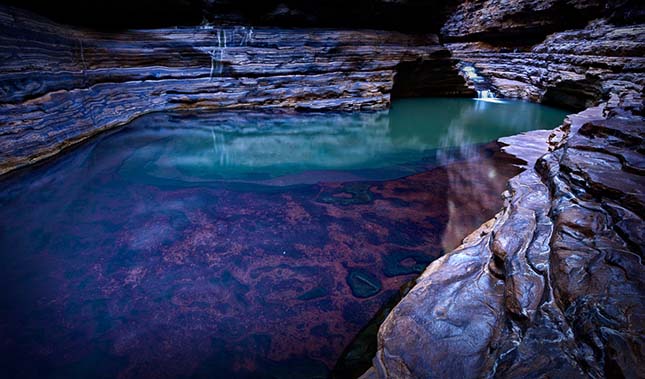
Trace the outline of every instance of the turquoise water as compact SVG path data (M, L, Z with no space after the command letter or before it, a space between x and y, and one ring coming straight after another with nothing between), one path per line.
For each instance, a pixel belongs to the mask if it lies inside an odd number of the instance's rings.
M390 111L371 113L274 113L228 112L196 114L151 114L113 132L101 135L42 164L2 178L0 186L0 370L8 378L326 378L345 347L400 286L500 209L500 195L508 178L518 172L490 141L526 130L557 127L566 112L523 102L488 103L469 99L414 99L395 101Z
M154 114L140 118L123 131L102 143L101 148L106 151L131 149L132 153L124 162L119 172L125 176L191 181L267 179L311 171L345 171L386 168L427 158L431 151L479 144L532 129L554 128L564 119L565 111L526 102L508 101L493 103L463 99L446 98L442 99L409 99L395 101L389 111L373 113L271 114L243 112L184 116L164 114ZM402 174L397 171L386 170L379 173L373 171L371 177L383 179ZM321 179L331 179L328 174Z

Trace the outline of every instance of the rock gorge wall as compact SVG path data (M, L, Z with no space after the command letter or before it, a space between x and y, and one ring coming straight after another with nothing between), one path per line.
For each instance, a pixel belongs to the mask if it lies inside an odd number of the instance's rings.
M643 266L645 186L644 117L624 113L606 119L604 106L588 109L571 117L555 132L540 131L503 139L507 152L527 161L527 170L509 181L503 211L464 240L463 245L430 265L407 296L394 308L379 330L379 349L371 369L361 378L423 378L446 377L477 378L485 377L516 378L564 377L573 378L644 378L645 274Z
M556 132L536 132L506 140L508 152L527 161L526 171L509 182L505 206L498 216L468 237L461 246L429 266L416 285L387 318L379 333L379 352L365 378L490 377L644 377L644 277L642 268L644 196L643 104L645 33L643 5L633 1L527 0L467 0L458 5L440 31L447 50L435 36L372 31L310 30L241 27L164 29L104 34L63 27L11 8L0 7L0 174L43 158L103 130L120 125L144 113L162 110L202 108L221 109L242 107L351 110L384 108L392 94L470 95L452 69L457 60L474 65L501 95L581 109L596 106L573 116ZM282 14L298 18L293 6ZM226 2L212 2L216 8Z
M0 168L0 174L52 155L99 132L125 123L140 115L155 111L179 109L279 108L345 110L374 110L388 107L398 67L403 63L410 65L431 65L434 70L419 83L422 93L440 95L472 95L455 70L449 52L439 44L436 35L409 35L395 32L316 29L289 29L234 27L221 28L205 27L145 30L106 34L68 28L13 8L0 7ZM414 92L415 82L408 82L407 93Z
M430 265L409 292L387 317L379 331L379 348L372 366L361 378L540 378L544 377L645 378L645 272L643 268L645 185L645 120L643 116L643 88L645 81L645 27L642 23L642 7L629 2L513 1L464 1L442 29L442 36L460 64L472 64L501 95L563 106L583 111L570 117L555 131L538 131L500 140L508 145L505 151L527 162L525 171L509 181L503 211L464 240L461 246ZM564 25L558 11L578 11L580 20ZM542 31L554 32L546 37Z
M645 6L628 1L601 1L519 0L504 2L489 0L470 0L462 3L441 29L442 36L455 58L474 65L481 75L489 79L496 92L504 97L520 98L560 106L579 111L611 98L611 106L629 109L641 114L643 109L643 90L645 83Z
M612 99L612 106L626 108L641 113L643 108L643 90L645 83L645 25L616 27L603 20L592 21L585 29L561 32L550 35L542 42L525 51L497 46L484 42L450 43L446 45L459 60L473 64L483 77L487 77L497 93L504 97L521 98L576 110L581 110L596 104L601 100Z

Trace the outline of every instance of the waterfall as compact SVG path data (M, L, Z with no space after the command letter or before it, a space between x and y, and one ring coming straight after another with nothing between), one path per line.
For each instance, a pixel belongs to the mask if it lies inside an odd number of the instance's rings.
M478 98L479 99L492 99L496 98L495 94L490 90L477 90Z
M230 29L228 35L226 29L214 29L211 25L201 26L202 29L211 30L215 30L217 45L207 52L211 59L210 78L211 82L215 73L219 76L223 73L225 55L229 44L235 48L236 43L235 40L238 39L237 47L245 47L248 43L252 42L253 36L253 27L236 27L231 31Z
M485 78L479 74L475 66L469 63L459 63L457 66L461 74L467 82L470 87L475 89L477 93L477 100L500 103L504 102L498 99L494 91L491 83Z

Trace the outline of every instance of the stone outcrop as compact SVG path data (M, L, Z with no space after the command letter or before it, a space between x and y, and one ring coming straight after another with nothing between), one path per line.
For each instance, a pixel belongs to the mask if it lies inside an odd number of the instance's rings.
M489 79L495 90L500 96L519 98L581 110L593 105L602 100L612 99L612 106L626 108L642 114L643 106L643 89L645 85L645 24L622 26L611 25L605 20L597 20L592 22L583 29L560 32L550 35L542 42L527 49L505 47L484 42L472 42L452 43L446 44L456 58L474 65L481 75Z
M595 107L569 117L562 127L553 132L533 132L501 140L511 145L505 150L528 162L527 170L509 181L504 210L464 240L463 245L431 264L417 281L416 285L389 315L379 331L379 351L364 378L493 377L517 378L538 377L643 377L645 278L642 264L644 239L643 220L645 197L643 142L645 131L643 118L625 113L608 118L603 115L603 107Z
M529 41L539 41L549 34L565 30L583 28L589 20L603 17L609 19L612 23L627 24L633 24L645 21L645 9L638 1L630 0L513 0L509 1L487 0L466 0L461 2L451 14L441 29L441 33L447 40L458 41L494 41L509 44L522 45Z
M592 1L526 0L507 1L475 0L462 2L441 30L443 39L459 63L465 78L475 75L500 96L518 98L585 111L572 115L555 131L540 131L503 139L506 152L527 162L525 171L509 181L503 210L464 240L460 247L431 264L417 280L415 286L390 313L379 330L378 351L364 378L502 377L507 378L553 377L644 377L645 274L642 266L644 238L645 173L643 99L645 80L645 27L642 6L628 1L596 2Z
M440 45L435 35L408 35L397 32L233 27L220 28L204 27L147 30L105 34L67 28L18 10L4 7L0 11L0 174L51 155L99 132L127 122L140 115L155 111L178 109L212 109L289 107L299 109L370 110L388 107L398 67L403 63L431 65L436 64L437 70L423 81L424 93L450 95L471 94L452 67L448 51Z

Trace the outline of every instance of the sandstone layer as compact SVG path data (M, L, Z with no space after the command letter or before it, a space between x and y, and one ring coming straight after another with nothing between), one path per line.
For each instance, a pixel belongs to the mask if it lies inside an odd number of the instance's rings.
M634 0L511 0L507 1L491 0L465 0L458 3L448 17L440 32L446 39L454 41L494 41L509 44L521 45L529 41L540 41L547 35L559 31L582 28L591 20L599 18L605 18L616 24L633 24L645 21L645 9L640 1Z
M123 124L147 112L178 109L212 109L289 107L298 109L363 110L381 109L388 106L398 67L403 63L433 65L434 69L422 82L424 94L461 95L472 93L453 69L448 50L439 44L435 35L408 35L396 32L307 29L288 29L233 27L222 28L206 27L146 30L104 34L64 27L12 8L0 7L0 174L42 159L108 128Z

